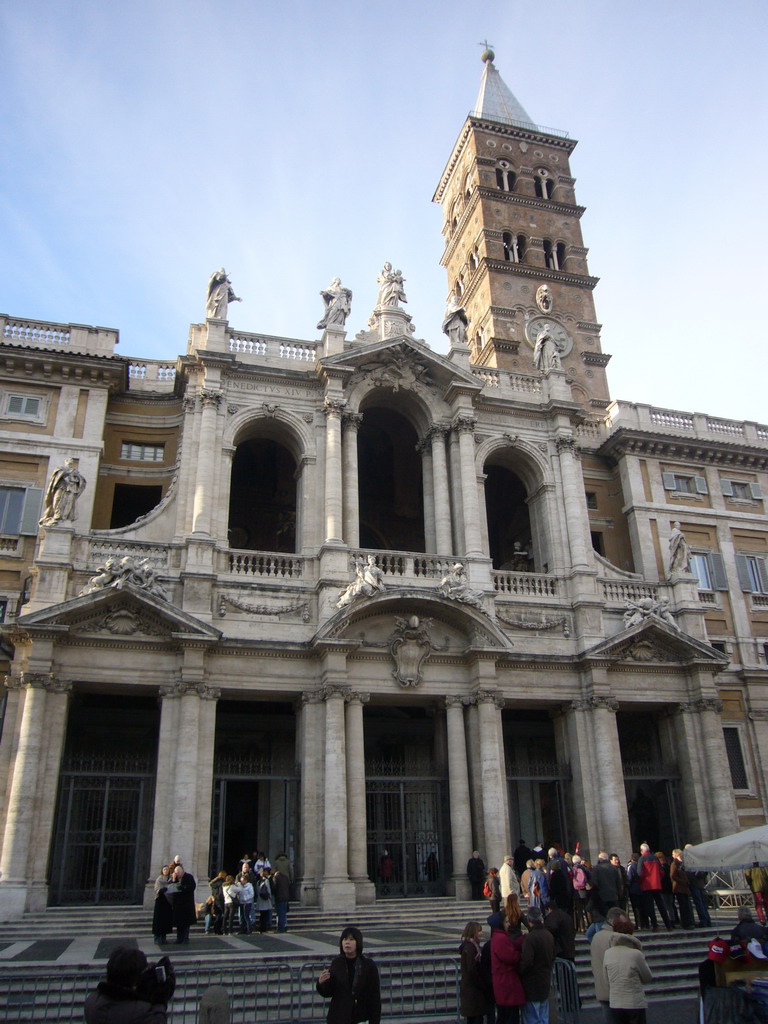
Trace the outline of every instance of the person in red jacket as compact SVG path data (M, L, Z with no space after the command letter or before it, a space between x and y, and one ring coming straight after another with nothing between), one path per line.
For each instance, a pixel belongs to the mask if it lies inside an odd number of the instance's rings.
M492 930L490 942L493 991L497 1010L496 1024L519 1024L521 1007L526 1001L525 993L517 968L520 960L523 942L523 936L521 928L522 916L518 907L517 914L501 912L490 915L487 922Z
M654 902L658 908L667 930L673 930L662 896L662 867L657 857L651 852L648 844L642 843L640 849L641 856L638 865L638 871L645 913L651 925L653 932L658 930L657 922L654 910Z

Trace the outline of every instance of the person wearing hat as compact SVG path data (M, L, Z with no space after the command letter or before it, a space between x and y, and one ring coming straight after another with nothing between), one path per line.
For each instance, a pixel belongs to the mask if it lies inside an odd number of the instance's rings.
M122 946L113 950L107 962L106 977L86 999L84 1013L86 1024L168 1024L167 1005L175 989L175 975L169 959L165 956L155 966L148 966L147 957L141 950L131 947Z
M730 938L731 944L740 943L745 949L749 939L756 939L761 943L765 941L768 936L766 929L764 926L753 920L751 909L746 906L741 906L738 911L738 922L731 934Z

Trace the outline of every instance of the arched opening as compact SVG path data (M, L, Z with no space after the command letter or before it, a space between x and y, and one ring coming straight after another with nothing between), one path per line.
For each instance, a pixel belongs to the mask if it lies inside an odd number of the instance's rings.
M556 253L551 240L545 238L543 241L543 246L545 265L548 269L555 270L559 269L557 261Z
M290 451L282 444L270 438L250 438L237 445L232 468L228 530L229 546L240 549L279 552L296 552L296 461Z
M562 242L557 242L555 249L555 254L557 266L557 269L563 270L565 266L566 254L566 245Z
M532 557L532 536L526 489L520 477L505 465L493 463L485 465L485 497L490 555L495 569L518 571L534 571L534 565Z
M545 169L537 169L537 175L534 180L536 195L539 198L550 199L554 191L554 182Z
M413 425L402 415L392 409L374 407L365 409L358 436L360 546L367 548L422 552L426 551L423 506L423 488L421 458L416 449L418 438Z

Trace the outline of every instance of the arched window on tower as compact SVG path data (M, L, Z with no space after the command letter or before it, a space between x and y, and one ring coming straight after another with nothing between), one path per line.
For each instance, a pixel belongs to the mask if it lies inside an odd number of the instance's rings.
M558 242L555 247L555 254L558 270L565 270L566 252L566 245L562 242Z
M498 189L511 193L514 189L516 178L514 171L509 163L505 161L500 161L496 169L496 181Z
M543 246L545 262L545 266L549 269L554 270L558 270L557 256L551 240L545 238L543 241Z
M502 236L504 259L510 262L520 262L520 254L519 239L523 236L515 236L508 232L504 232Z
M472 188L472 177L470 173L468 173L465 178L464 183L464 194L465 200L468 200L470 196Z
M554 191L554 182L549 172L546 168L537 168L535 174L534 180L536 196L545 199L551 199Z
M474 273L478 266L479 262L478 250L475 248L470 252L468 261L469 265L470 272Z

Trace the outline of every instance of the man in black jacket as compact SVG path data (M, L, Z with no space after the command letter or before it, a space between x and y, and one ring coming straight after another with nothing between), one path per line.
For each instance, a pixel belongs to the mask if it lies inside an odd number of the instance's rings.
M559 908L555 902L549 901L546 905L544 911L544 927L553 935L555 946L555 957L566 959L573 962L575 958L575 928L573 917Z
M331 998L326 1024L355 1024L364 1020L372 1024L380 1024L381 1013L380 987L378 970L374 962L362 954L363 944L362 934L356 927L349 926L340 934L340 955L333 959L329 968L320 973L316 986L318 993L325 998Z
M529 931L524 940L518 969L525 993L526 1001L523 1011L523 1020L528 1024L549 1024L549 999L552 970L555 954L555 942L551 933L544 927L542 912L538 907L531 907L526 914L529 926Z
M482 891L486 873L485 864L480 856L479 851L475 850L472 855L467 864L466 872L471 886L471 900L482 900Z
M167 1005L175 988L175 976L169 959L165 956L154 966L148 966L146 955L140 950L130 947L118 947L111 954L107 963L107 978L87 997L84 1009L85 1024L167 1024Z

